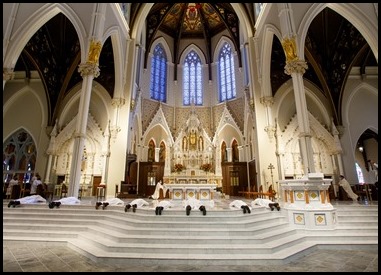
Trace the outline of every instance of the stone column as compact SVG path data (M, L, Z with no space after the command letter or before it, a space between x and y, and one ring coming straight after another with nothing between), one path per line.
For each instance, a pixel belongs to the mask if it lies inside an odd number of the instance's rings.
M103 152L104 160L102 172L102 176L101 183L103 185L107 185L108 168L109 164L110 150L110 120L108 126L106 129L104 135L104 141L105 139Z
M52 161L53 155L55 151L55 140L57 133L57 118L54 126L50 134L50 141L49 146L47 151L48 157L48 161L44 183L49 184L50 182L50 176L52 168Z
M293 12L290 3L278 3L278 7L282 33L283 37L282 44L286 58L285 73L291 76L293 85L299 131L299 142L302 160L304 174L312 173L315 172L310 130L309 119L303 80L303 75L308 67L306 62L304 60L300 60L298 54L303 51L298 51L296 39L296 32L294 23Z
M99 76L99 69L98 64L85 63L87 64L80 64L78 69L83 79L82 89L81 94L79 106L79 111L77 117L77 121L76 130L74 136L74 142L71 167L70 172L69 187L68 192L68 196L78 197L79 186L81 175L81 166L83 151L86 135L86 130L88 117L92 86L93 78Z

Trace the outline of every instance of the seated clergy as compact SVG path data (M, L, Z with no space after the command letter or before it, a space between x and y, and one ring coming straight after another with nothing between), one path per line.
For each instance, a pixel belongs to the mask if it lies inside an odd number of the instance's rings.
M251 211L250 208L244 201L240 200L235 200L233 201L229 204L230 209L231 208L240 208L242 209L244 214L246 214L247 211L250 215Z
M162 188L163 192L164 197L165 197L167 190L166 186L160 181L156 184L156 185L154 193L148 198L156 200L159 199L160 195L160 191Z

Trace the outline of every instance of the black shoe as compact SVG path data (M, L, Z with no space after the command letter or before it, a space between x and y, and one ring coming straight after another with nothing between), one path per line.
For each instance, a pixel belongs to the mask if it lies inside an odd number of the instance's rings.
M52 209L54 208L54 203L52 202L49 203L49 208Z
M159 215L161 215L164 208L162 207L160 207L159 210Z
M188 205L186 207L186 215L189 216L190 215L191 207L192 206Z
M206 210L205 206L200 206L199 210L200 209L201 212L202 210L204 217L206 214Z
M13 207L14 207L21 204L20 201L14 201L13 203Z
M272 206L270 207L271 211L274 211L274 206Z
M61 204L61 202L57 201L59 202L55 202L56 209L57 208L59 208Z
M280 212L280 207L279 206L276 207L278 212L279 210Z
M102 206L103 211L109 204L108 202L104 202Z
M8 204L8 208L10 208L10 205L11 207L14 203L14 201L10 201Z
M156 207L155 210L155 214L158 215L159 213L159 207Z
M133 211L135 213L137 208L137 204L133 204L135 205L132 205Z
M246 209L244 205L241 206L241 207L243 210L243 214L246 214Z
M250 215L251 211L250 208L247 206L247 211Z
M102 202L96 202L95 207L96 211L98 209L101 204L102 206Z
M125 210L126 213L130 208L132 206L129 204L128 203L125 207L124 211Z

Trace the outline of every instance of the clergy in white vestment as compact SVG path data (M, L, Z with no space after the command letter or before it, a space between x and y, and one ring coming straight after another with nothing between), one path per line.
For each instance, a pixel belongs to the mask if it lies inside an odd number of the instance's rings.
M189 215L192 208L193 209L198 209L203 212L203 215L206 215L206 210L205 205L199 200L194 198L190 198L186 200L183 200L183 206L186 210L186 215Z
M250 208L247 204L247 203L241 200L235 200L233 201L229 204L230 209L231 208L235 208L242 209L244 214L246 214L247 211L250 215L251 211Z
M256 205L262 206L268 208L272 209L270 210L273 211L275 207L278 211L280 211L280 208L279 203L271 201L272 200L261 198L256 198L255 200L251 202L251 206L254 207Z
M144 206L149 206L149 202L145 201L144 199L138 198L139 199L134 199L134 200L127 204L126 204L125 208L125 212L127 212L131 207L133 208L133 212L136 212L136 209L139 208L143 207Z
M164 186L160 180L156 185L154 193L149 197L155 200L159 199L160 195L160 191L162 188L163 192L164 197L165 196L167 189L164 183Z
M81 203L79 199L75 197L67 197L57 200L53 201L49 203L49 208L51 209L55 207L58 208L61 206L59 205L72 205L79 204Z
M166 200L161 200L163 201L160 201L157 205L155 209L155 214L157 215L161 215L163 210L168 208L173 207L173 205L170 201Z
M16 205L25 204L45 203L46 203L46 199L39 195L31 195L29 196L28 196L14 200L11 200L8 204L8 208L11 206L15 207Z
M95 207L95 209L98 209L102 204L102 209L104 210L108 205L115 206L124 206L124 201L118 198L109 198L108 200L96 202Z
M61 202L62 205L69 205L80 204L81 202L78 198L74 197L64 197L66 198L62 198L58 200L55 200L55 202Z

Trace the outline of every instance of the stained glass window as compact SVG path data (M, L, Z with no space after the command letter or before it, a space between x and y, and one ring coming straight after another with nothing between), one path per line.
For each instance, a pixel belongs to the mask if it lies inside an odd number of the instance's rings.
M3 145L3 183L8 182L12 177L15 174L19 175L19 180L27 183L31 180L31 175L34 173L37 154L35 145L33 140L31 136L24 130L19 130L10 137Z
M167 77L167 58L164 50L160 43L155 48L153 53L151 69L150 91L150 95L151 99L157 100L162 102L166 102L166 89L167 83L166 85Z
M187 106L191 105L193 103L196 105L203 105L202 80L202 71L201 60L197 53L192 50L186 57L184 62L183 79L183 104Z
M236 97L235 74L234 63L233 56L231 50L231 46L226 42L222 48L221 48L219 56L219 94L219 101L221 102L232 99Z

